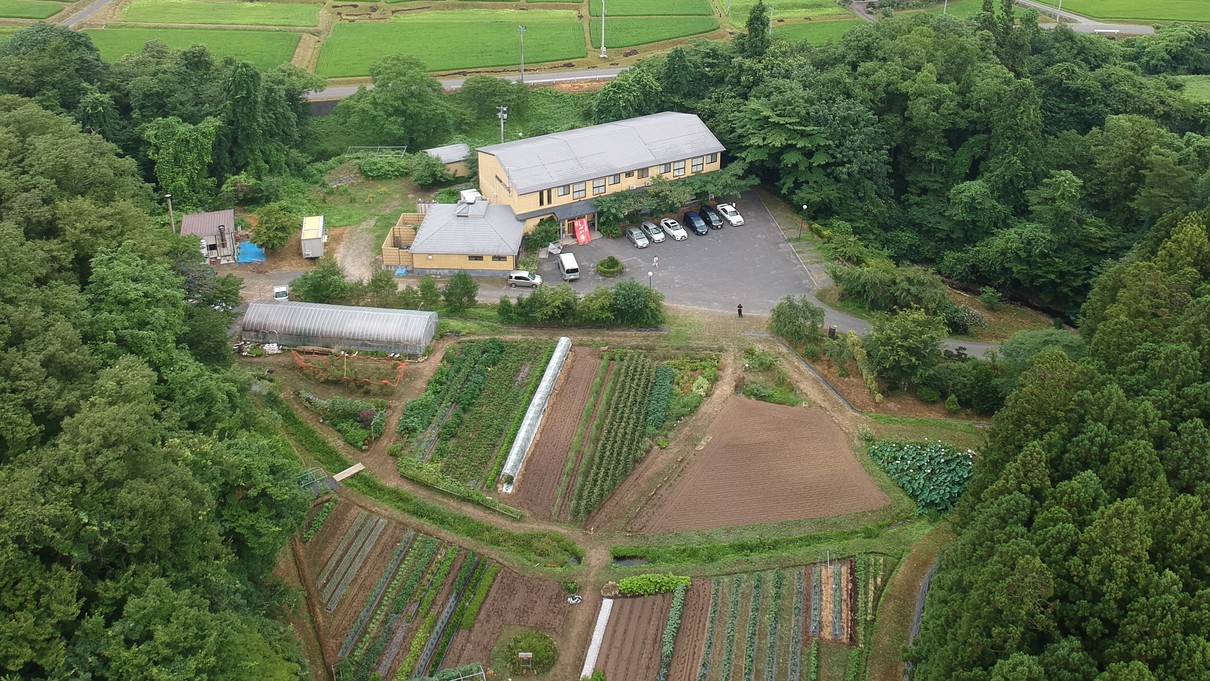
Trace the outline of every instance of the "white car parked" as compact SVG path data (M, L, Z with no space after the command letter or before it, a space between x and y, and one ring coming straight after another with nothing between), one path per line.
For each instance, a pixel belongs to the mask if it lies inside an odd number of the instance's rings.
M731 226L739 226L745 224L744 219L738 212L733 205L724 203L718 203L716 208L726 222Z
M660 222L663 231L675 241L679 241L687 239L687 233L683 227L674 218L663 218Z

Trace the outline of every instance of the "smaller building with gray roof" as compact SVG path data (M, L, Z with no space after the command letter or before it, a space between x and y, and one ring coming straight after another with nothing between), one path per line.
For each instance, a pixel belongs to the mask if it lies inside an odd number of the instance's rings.
M459 270L478 271L498 271L514 269L524 234L525 223L518 219L508 206L491 204L471 189L468 200L462 200L455 204L429 204L410 247L414 268L419 271L442 273Z
M468 176L469 171L468 163L471 153L469 145L465 143L458 143L424 150L424 153L440 161L453 178Z

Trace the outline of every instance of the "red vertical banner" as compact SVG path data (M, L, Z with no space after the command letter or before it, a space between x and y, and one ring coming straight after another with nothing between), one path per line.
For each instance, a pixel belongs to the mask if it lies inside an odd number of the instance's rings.
M589 243L591 239L587 218L585 217L574 219L574 229L577 242L580 246Z

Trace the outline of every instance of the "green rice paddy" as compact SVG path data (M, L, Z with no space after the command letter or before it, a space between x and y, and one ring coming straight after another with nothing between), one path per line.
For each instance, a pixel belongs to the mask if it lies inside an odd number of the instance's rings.
M223 0L133 0L122 16L122 21L133 23L242 25L255 26L288 26L309 27L318 26L318 15L321 5L278 2L247 2Z
M1148 20L1210 22L1210 3L1206 0L1063 0L1063 9L1075 13L1098 19L1128 20L1143 21ZM1040 0L1050 5L1058 5L1058 0Z
M605 40L608 48L635 46L710 32L718 28L720 24L712 17L682 17L678 18L629 18L607 19ZM591 19L590 24L590 37L594 48L600 48L600 19Z
M849 30L854 27L866 23L861 20L852 20L816 21L788 24L776 24L772 32L772 37L793 41L805 41L815 44L838 40Z
M783 0L775 1L772 13L774 19L780 18L791 19L814 18L828 16L840 16L853 17L852 13L842 7L834 0ZM731 0L730 6L731 10L729 15L731 22L738 26L745 22L752 8L756 4L756 0ZM728 0L719 0L720 7L725 13ZM769 7L768 1L765 6Z
M525 59L528 64L586 57L582 24L571 11L456 10L400 16L388 22L368 22L342 23L335 25L321 52L316 71L320 76L337 77L366 75L373 64L388 55L405 54L420 58L431 71L516 65L520 59L519 24L525 24Z
M66 6L55 2L50 2L39 0L0 0L0 17L11 18L36 19L45 19L61 12Z
M606 0L606 10L609 17L636 16L680 16L695 15L708 16L714 14L709 0L659 0L655 3L651 0ZM600 17L602 0L590 0L589 4L591 17Z
M222 29L130 28L117 27L85 31L99 50L103 59L114 62L125 55L140 51L145 43L152 40L158 40L175 49L184 49L196 44L206 45L217 58L231 57L247 61L260 69L269 69L290 61L300 38L300 33L285 31L263 31Z

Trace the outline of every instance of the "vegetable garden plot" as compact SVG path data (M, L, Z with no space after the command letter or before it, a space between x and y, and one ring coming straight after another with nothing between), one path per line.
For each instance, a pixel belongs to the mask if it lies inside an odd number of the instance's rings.
M403 360L335 352L311 351L292 349L291 354L296 368L321 382L357 383L379 385L393 388L398 386L402 378L407 362Z
M548 343L505 342L497 339L463 343L447 352L443 364L430 381L424 394L405 405L398 427L403 440L394 448L401 460L400 473L428 485L432 476L417 476L415 463L432 463L439 474L454 483L472 489L482 489L498 477L498 473L554 347Z
M349 445L364 449L374 440L382 436L386 430L387 410L387 403L381 400L369 401L356 400L338 396L326 400L306 391L300 391L299 395L306 406L321 415L326 423L338 432Z
M924 513L933 510L946 512L957 502L972 474L973 460L975 453L971 450L960 450L945 446L939 442L920 442L876 441L869 445L869 454L906 493L917 501L919 513Z
M474 626L480 605L487 599L499 568L485 558L358 509L337 506L315 542L304 548L304 559L315 569L314 589L307 594L332 614L320 621L324 644L337 664L337 679L368 679L377 673L383 678L420 676L440 668L456 633Z
M818 678L820 647L817 641L849 647L847 679L865 679L868 651L875 624L876 605L886 581L888 562L883 557L863 555L856 558L805 566L695 580L688 593L667 677L673 681L729 681L734 678L758 681ZM649 647L660 646L661 657L666 651L663 638L653 635ZM627 598L614 605L616 610Z

